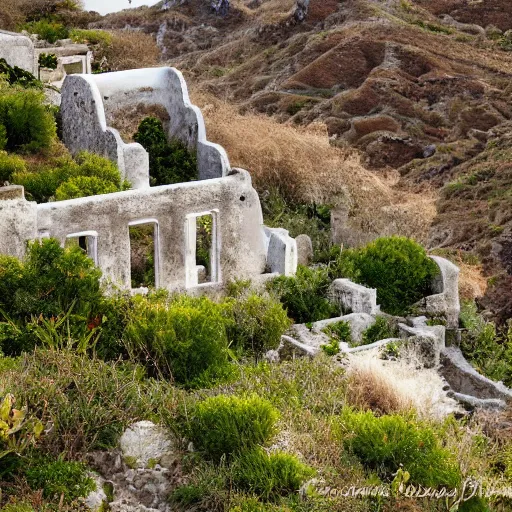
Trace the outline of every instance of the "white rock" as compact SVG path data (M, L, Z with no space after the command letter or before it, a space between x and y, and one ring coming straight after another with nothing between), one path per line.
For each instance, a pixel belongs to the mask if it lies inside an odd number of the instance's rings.
M171 437L163 428L149 421L142 421L132 425L125 431L120 440L120 448L124 458L129 458L133 460L137 468L147 468L150 463L159 462L162 457L169 454L173 451L173 445Z

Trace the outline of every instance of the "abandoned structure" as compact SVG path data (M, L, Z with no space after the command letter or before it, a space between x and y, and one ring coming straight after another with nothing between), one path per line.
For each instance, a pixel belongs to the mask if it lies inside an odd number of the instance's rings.
M22 34L0 30L0 58L4 58L9 65L19 67L29 72L44 82L60 85L66 76L77 73L89 75L92 71L92 53L86 44L73 44L71 40L62 41L55 45L50 45L42 41L36 41L36 46L30 37ZM57 69L51 70L39 66L39 56L44 53L56 55L57 59Z
M63 85L61 106L64 142L73 154L84 149L106 157L118 164L123 177L131 182L132 189L127 191L43 204L25 201L21 187L10 187L2 192L7 201L0 201L0 253L22 257L27 240L49 237L59 239L63 245L77 238L101 270L106 281L122 289L132 289L131 270L130 229L136 226L148 226L153 235L154 286L171 290L208 289L215 292L231 279L263 280L277 274L294 274L297 264L296 243L285 230L264 227L260 202L247 171L231 168L226 153L222 147L207 141L203 117L199 109L190 103L186 85L181 73L172 68L155 68L98 75L67 75ZM106 120L112 113L139 104L155 106L169 113L168 134L170 139L179 139L197 154L199 181L153 187L149 186L149 157L144 148L136 143L125 143L117 130L108 126ZM197 260L197 225L206 218L210 227L209 268L205 269Z
M55 85L59 85L67 75L78 74L92 74L92 53L86 44L73 44L71 43L60 46L44 47L35 48L36 63L39 59L39 55L46 53L55 55L57 58L57 65L56 69L48 69L38 66L38 78L45 83L51 83Z

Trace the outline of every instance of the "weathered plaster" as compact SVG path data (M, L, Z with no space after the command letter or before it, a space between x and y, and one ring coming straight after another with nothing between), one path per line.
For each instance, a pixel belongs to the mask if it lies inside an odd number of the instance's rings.
M0 30L0 58L4 58L10 66L17 66L36 75L37 73L36 63L33 43L30 38L17 33L14 33Z
M180 140L197 153L198 167L198 176L200 180L216 178L228 175L230 168L229 161L226 153L222 147L207 141L204 121L200 109L190 103L186 84L182 75L178 70L169 67L141 69L94 75L77 75L67 76L62 87L62 114L64 137L64 142L73 154L86 150L102 155L117 163L122 173L136 189L149 186L149 169L147 155L141 145L135 143L127 144L123 142L117 130L107 126L106 113L117 112L127 107L141 104L163 106L169 115L168 138Z

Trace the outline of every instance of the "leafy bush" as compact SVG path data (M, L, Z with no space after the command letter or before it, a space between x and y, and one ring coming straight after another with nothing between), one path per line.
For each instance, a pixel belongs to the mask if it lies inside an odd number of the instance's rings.
M207 457L217 461L223 456L229 457L260 445L266 445L276 433L276 424L279 417L278 411L267 401L255 395L243 397L219 395L204 400L196 404L190 418L189 429L189 435L194 444L199 450L204 451Z
M16 66L10 66L4 58L0 58L0 75L4 75L5 79L6 79L8 84L12 85L16 85L24 87L37 87L41 88L42 84L34 75L27 71L23 69Z
M6 394L0 404L0 477L4 476L16 468L20 457L26 449L35 444L42 433L44 428L40 421L36 419L27 418L27 407L20 410L12 408L16 400L12 394Z
M327 299L327 292L331 282L327 268L320 267L315 269L299 266L296 275L292 277L280 276L271 281L268 285L268 288L277 295L286 309L289 316L297 323L303 323L312 322L332 317L339 313L339 309Z
M69 30L65 26L60 23L46 19L40 19L42 20L26 23L23 28L33 34L37 34L39 38L53 44L58 40L63 39L67 39L69 36Z
M282 335L291 324L281 303L269 295L259 295L253 292L245 292L237 295L235 299L230 301L234 321L229 331L229 338L235 348L252 355L257 359L267 351L278 347Z
M401 468L410 474L411 483L432 487L443 485L455 487L461 482L461 474L453 456L448 449L443 448L433 428L399 415L384 415L377 418L373 412L355 412L349 408L344 408L339 418L339 425L343 434L342 440L345 447L360 458L361 462L368 468L379 473L382 478L391 480L396 471Z
M69 180L59 186L55 193L56 200L59 201L89 196L105 194L116 192L118 191L118 187L112 183L93 176L78 176L69 179Z
M398 337L398 330L395 324L390 320L382 316L378 316L374 324L369 327L363 332L361 345L367 345L383 339L394 338Z
M435 262L428 258L425 250L414 241L404 237L393 236L386 238L380 238L362 248L345 250L339 256L333 271L338 277L343 276L370 287L377 289L378 302L386 312L397 315L406 314L412 305L429 293L432 280L439 270Z
M13 173L12 182L24 186L27 196L40 203L49 201L54 198L61 200L87 196L102 193L109 193L123 190L129 187L128 183L122 181L120 173L116 165L108 159L84 151L78 154L74 160L68 157L62 157L54 160L50 167L35 170L31 172L23 172Z
M55 70L57 68L58 64L58 60L56 55L54 54L41 53L39 56L38 61L39 66L40 66L44 68Z
M315 473L313 469L299 461L295 456L282 452L266 453L262 448L258 448L242 454L234 461L232 468L233 482L236 488L249 492L263 499L271 499L297 492L304 481Z
M4 322L0 324L0 339L4 352L9 355L32 349L36 341L31 333L26 330L25 322L40 316L44 318L59 317L62 313L72 310L73 315L69 317L70 327L74 327L83 333L88 324L88 319L94 310L98 308L102 298L99 281L101 273L79 247L61 248L57 240L46 239L29 244L26 259L23 263L12 257L4 256L0 257L0 309Z
M134 140L142 145L149 152L150 168L150 173L152 185L161 185L185 182L197 179L197 162L196 155L190 152L184 143L178 140L168 141L161 121L152 117L147 117L140 124L137 132L134 136Z
M337 354L339 351L339 342L351 343L352 340L351 333L350 323L343 320L329 325L321 331L326 334L335 342L336 342L335 346L338 347ZM335 355L333 354L328 354L329 355Z
M7 130L3 124L0 124L0 151L3 151L5 148L7 144Z
M19 150L28 151L37 151L48 148L56 136L56 125L50 109L44 105L44 92L34 88L24 89L19 86L10 86L0 80L0 124L4 126L7 138L6 149L13 151Z
M25 477L30 487L34 490L42 490L44 497L58 499L64 495L64 502L69 503L81 497L85 497L91 492L97 489L94 481L91 477L87 476L87 467L78 462L59 460L51 460L45 458L33 461L25 473Z
M484 319L478 312L477 307L474 301L464 301L461 305L460 319L466 330L462 332L460 347L464 355L476 368L480 372L492 379L503 382L508 386L512 386L512 322L509 322L508 332L498 333L494 324Z
M139 361L146 366L150 374L173 378L176 383L188 387L210 386L217 380L227 377L232 370L229 360L228 342L226 331L229 320L227 306L220 305L205 297L195 298L184 296L177 296L167 303L162 300L154 301L140 298L131 313L131 317L123 337L124 344L132 360Z
M15 155L11 155L3 151L0 151L0 182L6 181L10 181L13 174L16 173L21 173L25 171L26 167L25 163L23 159Z

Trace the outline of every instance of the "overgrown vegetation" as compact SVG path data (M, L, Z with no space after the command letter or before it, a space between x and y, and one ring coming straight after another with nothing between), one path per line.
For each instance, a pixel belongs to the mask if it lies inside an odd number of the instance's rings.
M407 313L412 305L430 293L432 280L439 271L435 263L428 257L424 248L412 240L402 237L380 238L362 248L344 250L336 262L335 273L377 290L377 301L388 314L403 315Z
M498 332L494 323L485 320L478 312L476 304L472 301L466 301L462 303L460 317L462 325L465 329L462 333L460 347L465 356L476 368L480 372L492 379L498 381L503 381L508 387L512 386L512 321L502 332Z
M150 176L152 185L161 185L185 182L197 179L197 163L196 156L180 141L176 139L168 141L161 120L150 117L143 120L140 124L138 130L134 136L134 140L139 143L148 151L150 160Z
M117 166L110 160L88 152L80 152L74 160L68 156L57 158L43 166L38 166L33 169L14 172L10 177L12 183L24 186L27 197L40 203L55 200L63 200L100 194L111 193L129 188L128 182L122 180Z
M268 286L270 290L278 296L288 313L295 323L302 323L313 322L335 316L339 313L339 309L327 297L327 292L331 284L331 279L327 268L321 267L314 269L307 267L299 266L296 275L292 277L281 276L270 282Z

